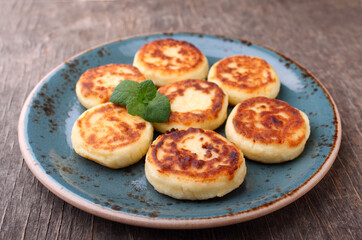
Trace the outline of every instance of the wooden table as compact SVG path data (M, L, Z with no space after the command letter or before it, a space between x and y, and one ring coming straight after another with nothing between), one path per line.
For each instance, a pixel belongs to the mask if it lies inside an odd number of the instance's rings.
M343 1L336 0L330 1L230 1L185 0L177 1L124 1L18 0L8 1L2 0L0 6L0 92L1 96L0 113L1 118L0 137L0 184L0 239L154 239L361 239L362 233L361 171L362 87L362 2L357 0ZM17 122L22 105L31 90L44 75L68 58L95 45L126 36L169 31L187 31L234 36L265 45L290 57L308 69L324 84L335 100L342 118L343 138L339 154L330 171L318 185L303 197L283 209L255 220L230 226L211 229L179 231L142 228L109 221L86 213L66 203L47 190L32 174L24 162L18 146L17 133Z

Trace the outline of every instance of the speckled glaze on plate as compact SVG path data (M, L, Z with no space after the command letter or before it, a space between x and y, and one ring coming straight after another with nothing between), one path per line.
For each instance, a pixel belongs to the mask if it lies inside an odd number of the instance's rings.
M59 66L41 80L28 97L21 112L18 130L20 147L25 160L30 169L43 185L59 197L78 208L101 217L128 224L148 227L181 229L214 227L237 223L253 219L268 214L289 204L305 194L321 180L331 167L338 152L341 139L341 124L337 108L328 92L312 74L290 59L274 51L246 41L233 38L212 35L188 33L164 33L130 38L108 43L92 49L72 58ZM70 137L72 125L84 109L77 99L74 88L79 76L87 69L110 63L122 63L131 64L135 53L143 45L151 41L162 38L172 38L190 42L200 49L208 58L210 66L218 60L231 55L242 54L261 57L274 67L280 78L282 85L278 98L303 111L309 116L311 125L311 134L304 151L296 160L286 163L274 165L265 165L246 160L248 170L245 182L240 187L224 197L203 201L188 201L176 200L158 193L153 188L147 181L144 175L144 159L132 166L118 170L112 170L78 156L72 149ZM224 125L216 131L224 135Z

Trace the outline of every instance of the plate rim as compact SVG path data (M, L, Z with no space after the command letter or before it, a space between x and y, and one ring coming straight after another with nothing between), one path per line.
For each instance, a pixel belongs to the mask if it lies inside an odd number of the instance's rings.
M57 66L42 78L34 87L26 99L21 110L18 123L18 139L20 150L27 165L35 177L50 191L58 197L72 205L86 212L106 219L126 224L145 227L168 229L196 229L218 227L239 223L251 220L271 213L286 206L300 198L313 188L327 173L333 164L338 154L342 137L342 129L339 111L331 95L321 82L308 70L292 59L273 49L266 47L261 44L252 42L241 38L216 34L193 32L156 32L152 33L135 35L123 37L94 46L75 55ZM332 148L328 155L319 169L306 181L301 186L282 197L258 207L241 212L227 215L203 218L180 219L168 218L158 218L135 215L110 209L89 201L77 195L71 191L63 187L39 168L38 164L32 156L25 137L25 122L26 114L32 99L39 88L51 75L60 69L63 65L84 54L95 49L120 41L141 37L160 35L170 36L179 34L196 35L234 39L241 41L243 43L249 43L264 48L281 56L296 65L307 73L319 86L323 90L332 106L335 120L335 137Z

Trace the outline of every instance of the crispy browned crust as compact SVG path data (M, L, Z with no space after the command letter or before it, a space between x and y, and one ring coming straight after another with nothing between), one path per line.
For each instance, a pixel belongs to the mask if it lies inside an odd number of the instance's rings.
M115 87L107 87L102 84L104 80L98 79L109 74L115 76L119 76L119 82L125 79L140 82L145 80L145 78L141 72L135 67L131 65L121 64L110 64L101 66L87 70L85 73L83 73L77 83L81 89L81 93L84 97L88 97L93 96L103 100L101 103L107 103ZM125 72L121 69L129 69L132 73Z
M195 79L187 79L189 80L178 81L164 86L159 88L158 91L169 98L171 105L175 99L179 96L183 96L186 90L192 88L203 93L207 94L214 93L211 100L212 104L208 109L203 110L199 110L196 112L175 112L171 111L169 119L167 123L180 122L184 125L189 126L196 122L204 122L205 120L217 118L222 108L224 99L225 99L225 94L220 87L216 84L205 80ZM169 92L169 89L171 89L176 87L176 91ZM204 85L206 84L208 86L201 86L201 84Z
M224 84L234 88L238 88L247 91L252 92L257 89L265 86L272 83L276 82L276 78L271 75L272 67L264 60L259 58L248 56L231 56L233 57L228 57L222 60L217 64L215 72L215 77ZM237 68L244 68L248 70L242 73L238 72ZM226 77L222 75L226 73L231 75L231 77ZM267 76L263 76L263 71L267 71ZM234 67L230 66L231 62L232 63L237 65Z
M273 143L279 144L286 143L291 147L298 146L305 138L305 134L307 127L306 123L299 111L283 101L264 97L255 97L244 101L238 106L237 111L232 121L234 127L237 132L247 138L249 138L256 142L268 144ZM258 113L250 108L259 105L260 112ZM298 134L298 139L293 139L292 137ZM256 124L261 124L262 128L256 127ZM278 115L279 112L285 115L285 116Z
M145 45L139 50L138 55L139 61L146 65L150 69L157 69L157 71L171 73L182 73L190 71L199 67L204 61L203 55L200 50L190 43L184 41L180 41L172 39L162 39L160 40L156 40ZM176 58L165 54L165 50L169 48L178 48L178 53L183 56L180 58ZM148 62L149 57L159 59L155 62Z
M122 119L121 113L127 112L126 108L124 107L113 104L106 104L91 112L87 114L82 118L78 119L77 124L80 130L80 134L81 138L85 141L87 145L94 149L100 149L112 151L118 148L123 147L130 144L136 142L140 138L141 134L146 127L146 123L144 122L139 123L132 125L125 123ZM91 123L91 118L97 114L102 114L102 117L94 124ZM102 125L106 122L110 122L114 125L112 127ZM97 133L100 133L100 138Z
M190 177L201 182L209 182L214 180L221 176L226 176L229 180L233 179L235 172L243 163L243 157L241 152L234 144L229 142L213 131L194 128L190 128L186 130L172 131L160 136L151 146L148 156L148 160L153 164L157 165L159 172L163 174L174 174L179 176ZM179 148L177 144L181 144L186 140L195 137L193 133L199 133L211 139L209 142L205 142L202 146L206 151L202 159L197 159L197 154L183 148ZM161 148L165 152L164 159L157 159L158 152ZM205 139L201 136L199 140L202 141ZM214 157L213 153L217 154L217 157ZM199 171L202 167L203 171Z

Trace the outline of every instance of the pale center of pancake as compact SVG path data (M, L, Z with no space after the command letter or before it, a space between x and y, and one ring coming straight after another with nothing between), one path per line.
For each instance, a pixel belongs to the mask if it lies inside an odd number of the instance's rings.
M97 86L110 87L114 88L115 87L117 86L120 81L120 76L115 75L113 74L107 73L102 76L96 79L96 81L95 81Z
M183 95L178 95L173 101L171 107L171 111L176 112L189 112L197 110L205 110L210 108L212 104L212 101L210 95L200 91L195 91L195 89L186 89Z
M120 68L116 70L109 72L100 73L100 76L96 78L96 85L98 85L106 87L110 87L115 88L122 80L126 79L131 80L135 78L138 79L136 75L135 77L135 73L132 69L124 67L125 68Z
M145 80L143 75L139 71L138 69L130 65L118 64L109 64L107 65L101 66L88 70L81 76L77 85L80 86L82 94L86 97L91 97L102 100L101 103L107 102L114 89L119 83L125 79L132 80L139 82Z

